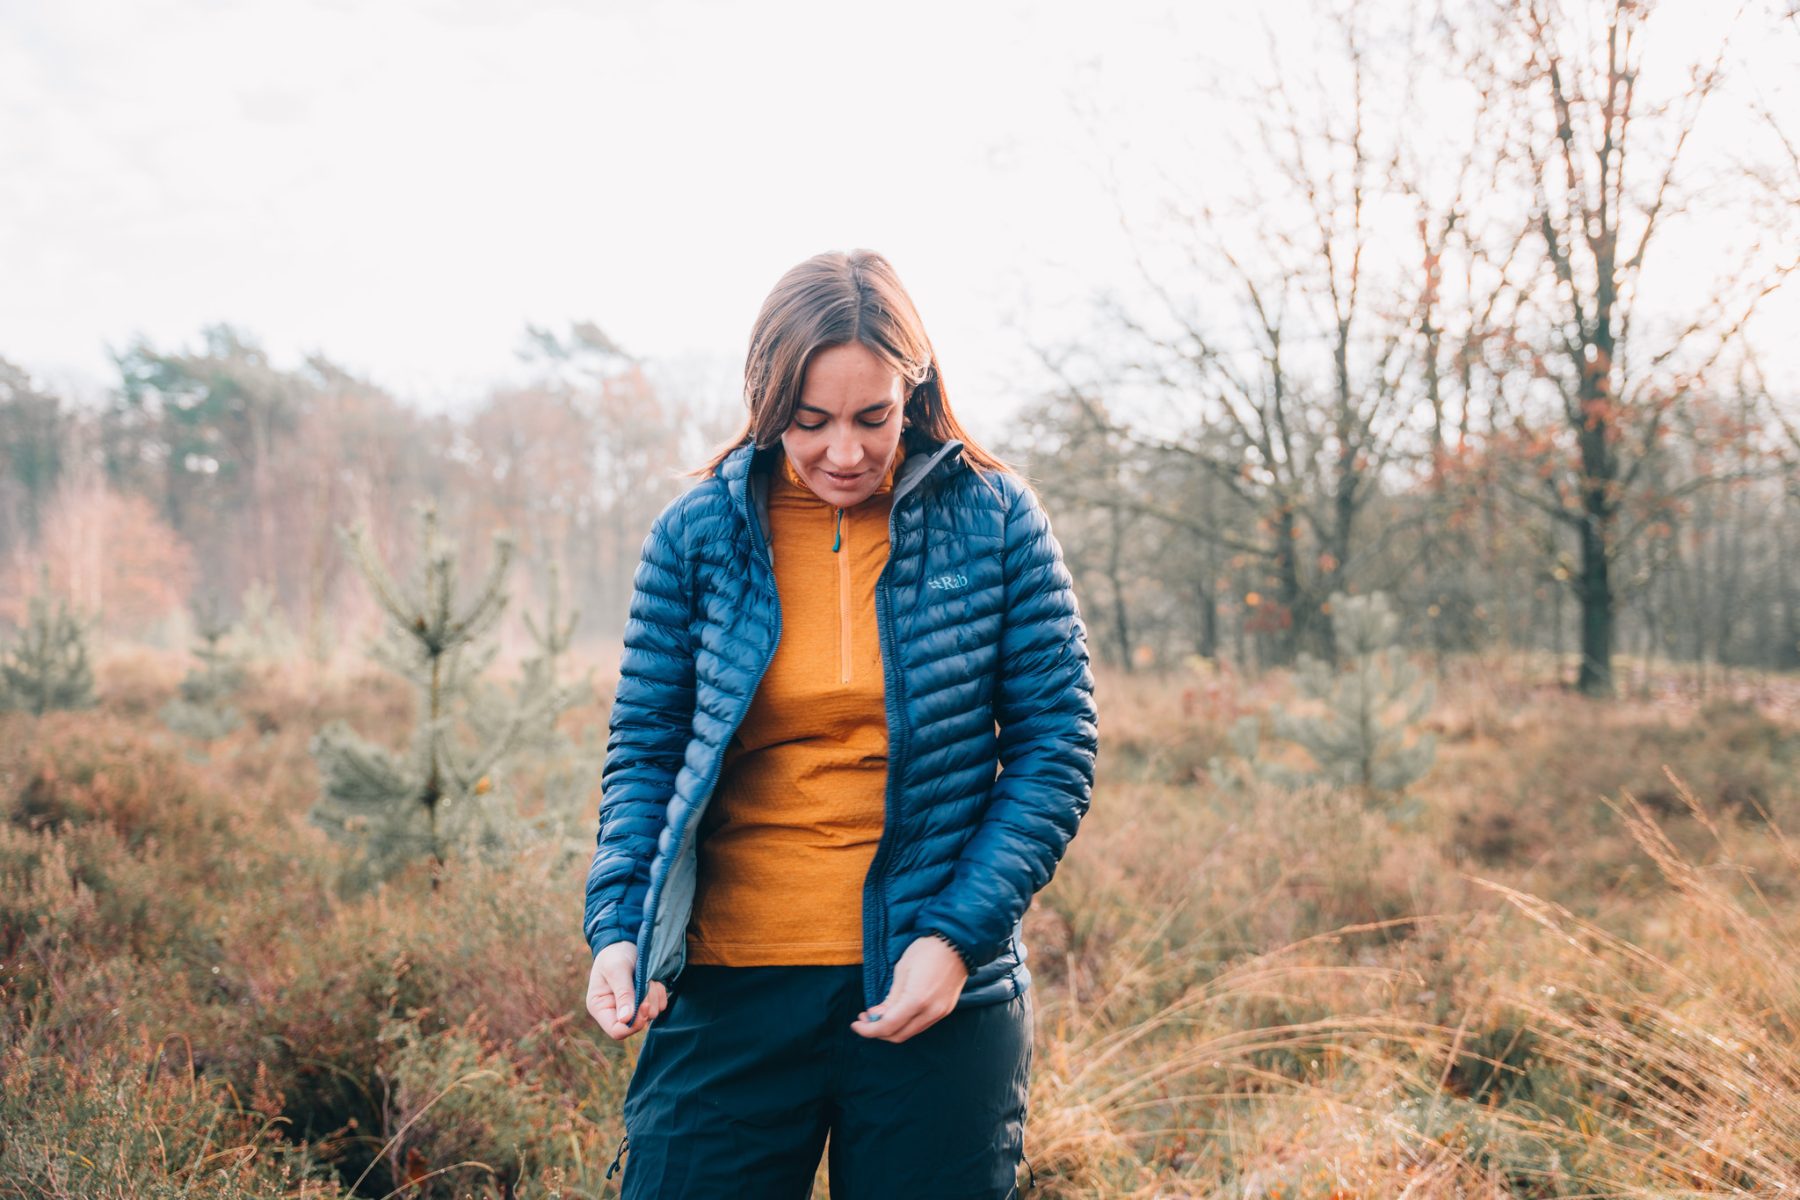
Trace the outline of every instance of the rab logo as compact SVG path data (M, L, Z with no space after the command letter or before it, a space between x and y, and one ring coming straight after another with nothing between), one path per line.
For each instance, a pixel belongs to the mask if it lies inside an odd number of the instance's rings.
M927 587L934 590L947 591L959 590L968 586L969 582L967 575L960 572L955 572L931 578L927 582Z

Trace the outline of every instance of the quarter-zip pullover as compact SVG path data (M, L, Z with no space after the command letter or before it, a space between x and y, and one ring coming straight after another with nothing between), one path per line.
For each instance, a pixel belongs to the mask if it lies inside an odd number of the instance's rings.
M768 498L769 541L781 610L780 641L741 726L725 752L723 772L701 822L694 907L688 928L688 962L737 966L860 963L864 947L863 885L883 829L888 750L883 670L875 607L875 583L887 560L893 475L905 454L903 442L874 494L854 506L840 508L810 490L784 455L771 476Z

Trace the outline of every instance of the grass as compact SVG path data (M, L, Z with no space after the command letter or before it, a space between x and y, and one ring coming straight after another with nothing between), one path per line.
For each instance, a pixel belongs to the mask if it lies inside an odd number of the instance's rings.
M1700 698L1680 679L1617 703L1599 706L1541 683L1540 664L1440 663L1437 763L1418 788L1424 816L1399 822L1339 792L1215 791L1204 770L1233 719L1284 697L1282 678L1102 675L1102 769L1090 818L1026 920L1038 1022L1027 1147L1040 1197L1373 1198L1782 1195L1800 1190L1800 851L1782 831L1794 823L1800 735L1778 679ZM595 798L549 782L597 770L591 736L568 762L535 764L515 784L555 831L503 863L455 862L433 888L423 871L360 890L348 855L303 820L317 781L305 741L330 716L400 736L407 697L378 679L266 670L239 704L251 720L208 748L160 730L154 715L180 668L140 649L103 659L99 711L0 719L0 1196L549 1197L616 1195L620 1107L636 1051L593 1030L580 1004L588 964L577 921ZM599 709L568 718L590 734L605 725Z

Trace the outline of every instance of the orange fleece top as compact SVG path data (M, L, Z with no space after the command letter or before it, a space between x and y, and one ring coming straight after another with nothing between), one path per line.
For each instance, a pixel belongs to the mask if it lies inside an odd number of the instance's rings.
M874 595L876 579L886 562L893 476L905 453L903 442L874 495L841 510L806 487L784 454L772 471L768 487L769 530L782 622L775 653L726 756L717 788L700 822L695 900L688 930L688 962L737 966L860 963L863 957L862 888L885 822L888 734Z

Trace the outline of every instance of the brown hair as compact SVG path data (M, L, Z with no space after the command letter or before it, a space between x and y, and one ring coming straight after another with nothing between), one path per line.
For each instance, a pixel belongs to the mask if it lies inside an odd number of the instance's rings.
M857 340L900 374L909 388L902 412L913 428L937 441L962 440L962 457L974 468L1012 472L1013 468L984 449L966 432L952 412L936 356L914 304L887 259L875 251L859 249L848 252L832 251L813 256L785 272L765 299L753 328L744 373L744 399L749 412L741 428L701 466L682 474L711 477L728 454L753 435L756 447L773 446L794 416L809 359L819 350Z

